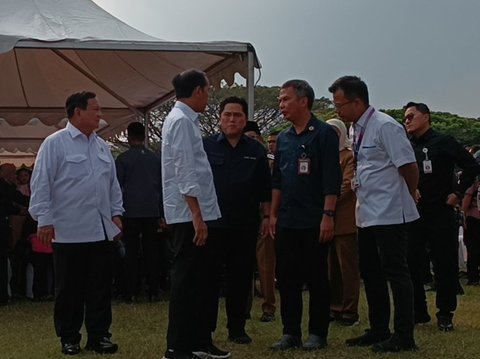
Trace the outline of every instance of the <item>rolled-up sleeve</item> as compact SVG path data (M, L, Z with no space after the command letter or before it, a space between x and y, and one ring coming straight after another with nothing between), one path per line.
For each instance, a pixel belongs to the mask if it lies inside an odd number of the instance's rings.
M340 195L342 180L342 174L340 165L338 137L332 128L327 128L323 136L319 136L318 139L320 142L321 149L320 151L322 158L320 162L322 167L320 171L322 177L323 187L323 195Z
M195 159L192 145L194 141L195 132L193 126L195 125L187 118L181 118L172 125L171 132L171 151L175 168L175 176L180 193L183 195L194 197L199 197L200 193L200 185L199 187L197 172L195 166Z

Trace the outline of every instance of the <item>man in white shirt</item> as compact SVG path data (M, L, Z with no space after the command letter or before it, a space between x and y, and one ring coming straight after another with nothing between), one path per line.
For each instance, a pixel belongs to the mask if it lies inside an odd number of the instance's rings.
M336 80L328 90L332 93L336 111L342 120L353 123L350 130L354 148L354 177L351 184L357 194L356 219L358 230L360 271L364 280L366 296L369 307L369 319L371 328L363 336L346 340L348 346L371 346L374 352L393 352L415 350L413 307L413 289L407 262L407 224L419 218L414 198L418 182L418 169L413 151L402 126L391 117L370 107L367 85L359 78L354 76L345 76ZM390 316L390 301L387 281L392 289L394 308L394 334L390 334L389 324Z
M88 338L85 349L101 353L115 353L119 346L111 342L109 330L112 321L111 304L111 287L114 247L112 241L118 237L122 227L120 217L123 212L121 191L116 177L115 164L108 145L94 132L98 126L102 114L96 95L90 91L72 94L66 101L66 110L69 121L65 129L60 130L46 138L38 153L31 181L31 198L29 212L38 223L38 238L45 243L53 242L53 251L55 271L55 295L54 322L57 336L61 337L62 353L72 355L80 353L81 326L84 320Z
M228 358L231 354L215 347L212 342L209 322L205 315L205 307L207 299L206 284L205 245L208 235L207 221L215 220L221 217L214 185L211 168L204 150L199 126L198 113L205 110L208 100L209 82L204 72L193 69L182 72L173 78L172 84L175 90L177 101L166 119L162 129L162 178L165 221L174 229L172 239L174 255L171 271L171 287L169 307L169 319L167 335L167 350L163 359L194 359L200 357Z

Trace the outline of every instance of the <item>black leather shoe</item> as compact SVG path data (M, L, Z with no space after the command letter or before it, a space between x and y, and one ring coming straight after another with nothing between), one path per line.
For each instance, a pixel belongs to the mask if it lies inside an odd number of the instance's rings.
M449 332L454 330L454 326L451 317L444 315L437 315L437 324L438 328L440 331Z
M231 357L231 353L220 349L213 344L210 344L207 348L203 350L193 351L193 354L199 357L199 358L218 359L227 359Z
M275 320L275 315L273 314L267 313L263 313L260 319L261 322L271 322Z
M164 359L203 359L200 357L193 353L181 352L176 350L170 349L168 349L165 353L165 355L161 358Z
M357 318L342 318L337 321L337 323L340 325L346 327L350 327L355 326L359 324L359 319Z
M81 349L79 344L77 343L64 343L62 344L62 348L61 350L63 354L68 355L75 355L80 353Z
M295 336L287 334L285 334L269 348L275 351L283 351L291 349L298 348L302 346L302 343L300 337Z
M382 342L390 338L390 333L378 334L373 332L369 329L367 329L364 334L358 337L353 338L349 339L346 340L346 345L349 346L370 346L374 344Z
M252 342L252 340L249 336L245 331L240 331L242 332L230 332L228 337L229 341L230 341L236 344L248 344Z
M408 351L414 351L418 349L413 338L405 339L398 338L397 336L393 335L388 339L382 342L374 344L372 347L372 351L379 353L395 352Z
M93 341L88 341L85 347L85 350L94 351L97 353L104 354L112 354L118 351L118 345L114 343L112 343L110 339L106 337L104 337Z
M327 345L326 339L316 335L312 334L310 334L306 341L303 344L302 349L306 351L310 351L322 349L326 347Z

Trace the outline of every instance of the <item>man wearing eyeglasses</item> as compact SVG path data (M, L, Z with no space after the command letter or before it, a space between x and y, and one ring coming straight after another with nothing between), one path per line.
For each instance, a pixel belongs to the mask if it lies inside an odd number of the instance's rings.
M343 121L353 123L350 130L354 152L354 177L351 184L357 195L356 222L358 228L359 262L369 308L369 321L371 327L364 335L346 340L347 346L371 346L374 352L392 352L407 351L416 349L414 338L413 297L413 290L407 263L407 224L418 218L414 197L418 179L418 169L412 148L401 125L391 117L370 107L367 85L357 76L345 76L336 80L330 87L337 113ZM390 302L388 282L392 291L394 307L394 332L392 336L389 328L390 312Z
M408 259L414 290L415 323L425 323L430 322L423 284L425 261L425 249L428 244L434 265L436 286L437 326L440 331L450 331L454 329L452 318L457 305L456 299L458 279L458 247L457 226L455 218L454 207L458 204L466 190L473 182L475 178L480 172L480 167L473 158L453 137L439 133L431 128L431 117L429 108L423 103L409 102L405 107L404 124L411 141L415 154L420 173L418 189L418 201L417 206L421 217L412 224L409 233L409 242ZM457 182L454 171L456 165L463 170Z

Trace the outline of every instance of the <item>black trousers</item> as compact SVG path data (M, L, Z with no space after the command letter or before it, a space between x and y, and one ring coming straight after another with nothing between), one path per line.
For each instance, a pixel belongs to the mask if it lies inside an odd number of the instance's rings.
M372 331L380 335L389 333L390 309L390 300L388 286L388 282L392 291L394 310L394 334L405 339L413 338L414 323L413 308L413 289L407 262L407 224L397 224L395 225L386 225L358 228L359 252L359 262L361 275L364 281L365 291L369 310L368 314Z
M84 321L89 340L96 340L102 337L110 337L109 329L112 321L111 302L111 291L113 264L113 253L114 243L105 240L100 242L76 243L53 243L53 252L55 275L55 297L54 320L56 333L62 342L78 343L81 338L80 330Z
M428 245L434 270L436 287L436 305L438 309L438 314L452 317L457 305L458 265L458 226L455 220L454 208L445 204L426 208L419 208L420 219L412 223L409 232L408 260L414 289L414 307L416 316L422 316L428 313L423 281L424 277L423 264L422 259Z
M15 247L10 251L9 256L10 264L12 273L10 283L12 294L19 295L25 295L26 280L26 269L28 262L27 258L30 251L30 247L27 242L25 238L21 238L20 240L15 243Z
M278 227L276 231L276 249L277 263L276 270L281 302L281 312L283 327L283 333L301 337L301 324L303 308L302 288L306 281L309 291L309 320L308 327L309 333L325 338L328 334L330 305L327 260L329 245L319 243L319 228L303 229L294 229Z
M227 327L230 333L234 334L243 332L245 327L245 314L250 293L252 286L252 281L254 272L256 249L256 242L258 235L258 226L251 228L209 228L209 234L206 246L206 251L208 267L208 272L209 312L208 316L210 323L210 331L214 332L216 328L218 314L219 292L222 280L222 274L225 274L225 300L227 319Z
M138 293L140 272L139 267L141 266L145 268L146 272L146 283L148 287L148 295L158 295L159 283L159 265L160 243L157 234L158 222L158 218L123 218L123 237L125 244L125 260L126 272L125 270L127 296L133 296Z
M464 242L467 248L467 274L469 282L478 282L480 278L479 274L480 256L480 219L469 216L466 219L466 223L467 227L464 233Z
M172 246L174 254L170 275L171 279L171 285L169 307L169 314L167 334L167 348L183 352L189 352L204 348L211 343L210 324L206 317L207 305L207 292L206 288L209 278L207 278L205 246L197 246L193 243L194 231L192 222L172 224Z
M8 289L8 247L9 241L8 241L10 230L8 226L7 221L3 222L0 218L0 305L7 303L9 297L7 287Z
M33 294L35 299L41 299L51 294L51 289L49 286L49 282L51 285L51 278L53 278L53 255L49 253L45 253L31 252L31 261L33 268L34 273L33 282Z

